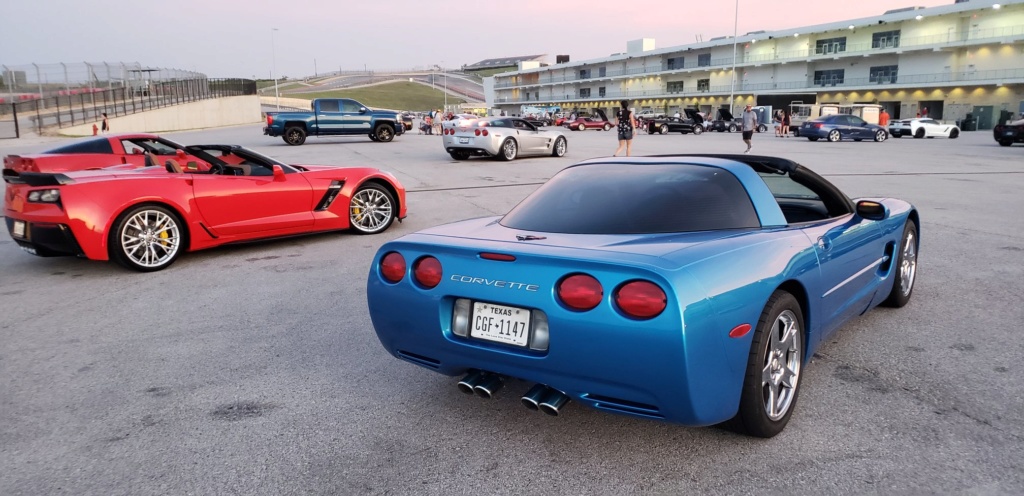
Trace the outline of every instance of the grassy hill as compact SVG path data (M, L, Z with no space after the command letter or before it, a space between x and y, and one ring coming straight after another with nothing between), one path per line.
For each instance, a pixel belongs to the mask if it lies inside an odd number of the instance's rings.
M351 98L371 107L402 110L425 111L434 108L441 108L445 102L444 93L428 86L407 81L399 81L357 88L308 93L288 93L287 97L294 98L310 99L319 98ZM449 105L462 103L466 100L448 95L447 101Z

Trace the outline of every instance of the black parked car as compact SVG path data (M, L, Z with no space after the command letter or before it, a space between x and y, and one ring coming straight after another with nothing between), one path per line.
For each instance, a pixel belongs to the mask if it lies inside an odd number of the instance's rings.
M684 134L691 133L697 135L701 134L704 129L703 124L704 120L694 109L684 109L687 118L681 118L673 117L652 119L647 121L644 126L649 134L667 134L671 132L678 132Z
M1014 143L1024 143L1024 119L1020 119L1006 124L1001 124L994 127L993 131L994 139L1002 146L1010 146Z

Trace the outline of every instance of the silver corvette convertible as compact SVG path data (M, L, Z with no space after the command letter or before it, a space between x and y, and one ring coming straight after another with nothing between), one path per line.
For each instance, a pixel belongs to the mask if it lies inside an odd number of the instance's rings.
M523 119L515 117L488 117L474 120L447 121L442 124L443 144L446 151L456 160L465 160L472 156L496 157L502 160L512 160L520 156L547 155L558 157L564 156L568 148L567 139L562 129L540 129Z

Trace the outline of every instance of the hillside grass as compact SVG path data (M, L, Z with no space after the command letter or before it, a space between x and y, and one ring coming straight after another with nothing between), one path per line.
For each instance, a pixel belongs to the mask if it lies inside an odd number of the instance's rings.
M304 99L325 98L350 98L370 107L382 108L398 110L424 111L431 109L441 108L445 102L444 92L434 89L428 86L407 81L398 81L363 87L317 92L287 93L287 97ZM448 95L447 101L450 106L465 103L464 99Z

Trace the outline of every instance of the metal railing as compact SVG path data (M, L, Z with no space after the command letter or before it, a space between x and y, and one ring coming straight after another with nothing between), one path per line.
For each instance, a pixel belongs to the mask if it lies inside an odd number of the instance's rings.
M802 60L831 59L836 57L857 56L872 53L890 53L908 50L940 48L972 45L1010 37L1024 36L1024 24L997 28L981 29L915 37L900 37L881 43L870 42L847 44L845 51L818 51L814 46L805 49L756 55L740 53L736 59L736 65L751 65ZM664 54L664 58L684 56L685 60L681 67L667 68L667 63L653 57L645 66L626 69L606 69L604 76L591 75L581 78L579 72L589 68L582 66L575 68L575 73L561 76L549 75L543 76L544 72L511 76L520 79L504 82L495 82L495 89L537 86L562 83L663 73L670 74L727 68L733 65L733 57L711 59L710 65L700 63L696 55L684 51ZM589 69L598 69L595 65ZM612 64L621 62L608 62Z
M209 79L205 78L165 81L153 83L144 88L127 87L108 89L90 88L71 90L67 93L43 98L30 98L14 103L0 104L0 138L20 138L27 130L38 134L48 128L63 128L92 122L98 124L105 112L111 118L189 102L222 97L257 94L255 81L244 79Z
M660 97L669 98L700 96L711 94L728 94L732 91L747 93L758 91L793 90L817 91L830 88L843 88L848 89L865 87L869 88L881 85L923 85L973 83L996 84L1007 82L1017 83L1024 82L1024 68L978 71L963 71L925 74L852 78L823 82L808 80L756 83L737 82L735 86L721 85L670 91L666 88L641 90L607 91L604 96L581 97L574 93L545 96L530 99L520 98L497 98L495 103L525 103L579 101L593 101Z

